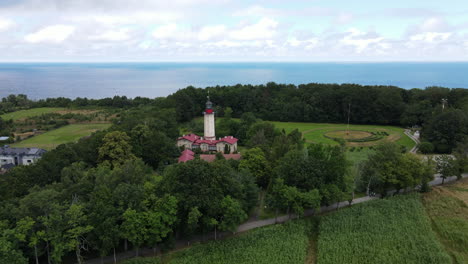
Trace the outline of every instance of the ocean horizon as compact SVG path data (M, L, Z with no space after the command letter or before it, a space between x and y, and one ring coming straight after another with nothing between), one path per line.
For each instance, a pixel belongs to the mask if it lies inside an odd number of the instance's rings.
M271 82L296 85L310 83L352 83L364 85L391 85L407 89L418 88L423 89L430 86L439 86L451 88L468 88L468 62L86 62L13 62L9 63L0 63L0 97L4 97L10 94L25 94L32 99L40 99L54 97L63 97L74 98L78 97L97 98L111 97L117 95L132 97L140 96L152 98L166 96L190 85L202 88L210 86L223 85L250 84L255 85Z

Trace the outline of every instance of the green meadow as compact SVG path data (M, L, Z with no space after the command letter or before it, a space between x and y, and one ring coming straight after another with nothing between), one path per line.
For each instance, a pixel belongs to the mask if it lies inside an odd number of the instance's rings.
M24 110L17 111L1 115L0 116L3 120L8 120L12 119L14 121L23 119L44 114L67 110L66 109L66 108L43 107L44 108L36 108Z
M81 138L90 135L94 132L99 130L103 130L111 126L111 124L71 124L30 138L11 145L14 147L33 147L42 148L47 150L51 150L61 144L72 142L75 142Z

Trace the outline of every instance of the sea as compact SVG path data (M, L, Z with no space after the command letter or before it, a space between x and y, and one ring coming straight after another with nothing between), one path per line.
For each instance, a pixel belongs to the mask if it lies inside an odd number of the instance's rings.
M223 62L221 63L0 63L0 97L4 97L10 94L25 94L32 99L41 99L51 97L63 97L74 98L78 97L97 98L111 97L118 95L133 98L137 96L152 98L166 96L188 86L202 87L221 85L250 84L264 84L271 82L286 84L327 83L352 83L364 85L392 85L407 89L416 88L424 88L430 86L440 86L452 88L468 88L468 62L428 62L424 63L414 62L357 63L353 62L305 63L284 63L280 62L270 63L263 62L235 63Z

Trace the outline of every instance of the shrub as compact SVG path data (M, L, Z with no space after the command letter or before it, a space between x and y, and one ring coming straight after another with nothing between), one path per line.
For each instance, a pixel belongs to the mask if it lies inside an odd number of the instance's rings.
M428 142L424 142L420 143L418 147L421 153L425 154L432 153L434 150L434 145L432 143Z

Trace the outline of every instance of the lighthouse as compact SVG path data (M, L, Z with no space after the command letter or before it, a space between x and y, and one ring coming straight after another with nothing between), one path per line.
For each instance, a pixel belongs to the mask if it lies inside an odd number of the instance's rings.
M212 102L210 100L208 95L207 99L205 112L203 112L204 116L204 138L207 140L214 140L216 139L215 132L215 120Z

